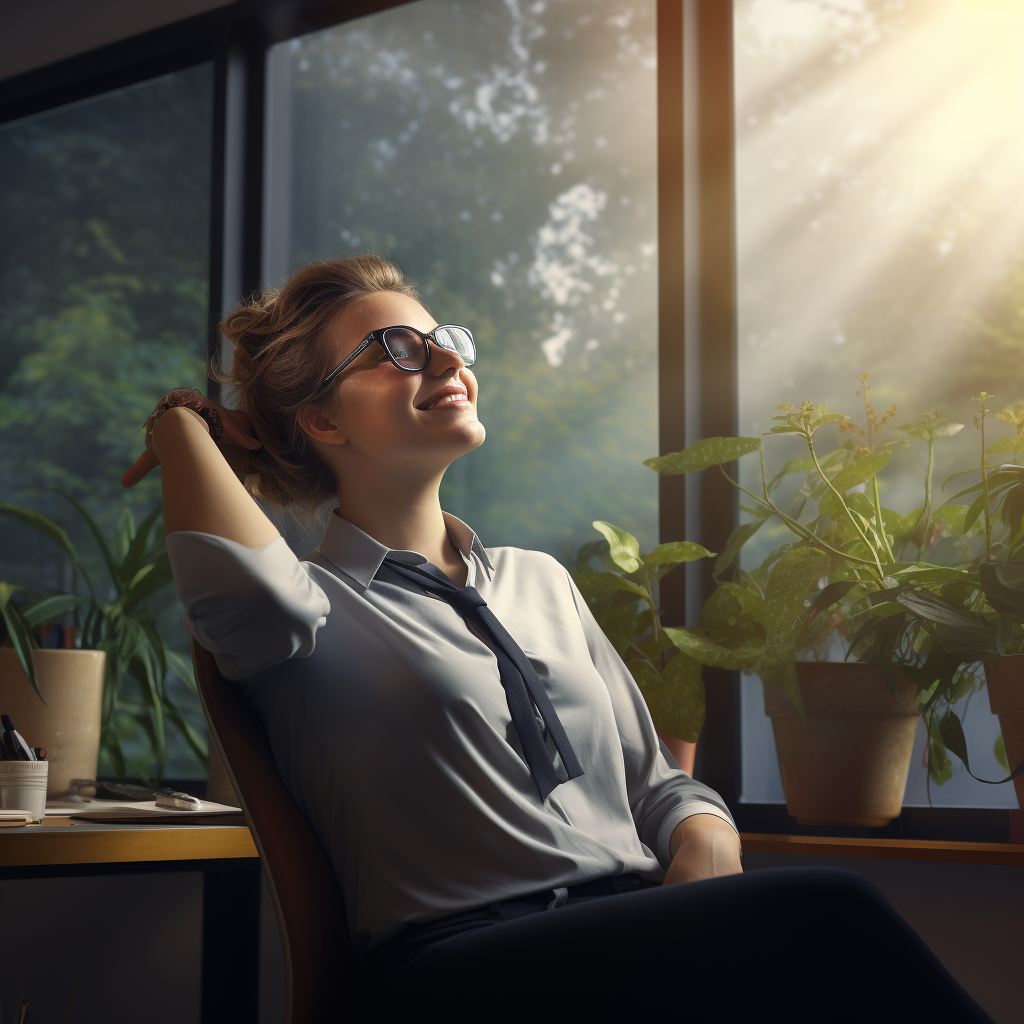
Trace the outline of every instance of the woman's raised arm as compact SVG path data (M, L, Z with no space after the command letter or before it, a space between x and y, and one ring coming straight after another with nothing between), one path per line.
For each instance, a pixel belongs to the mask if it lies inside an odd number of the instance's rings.
M263 547L281 534L245 489L221 450L210 435L206 422L193 408L177 407L169 409L155 421L152 431L153 450L149 458L161 466L164 534L185 530L203 532L225 538L255 549ZM122 479L126 486L131 486L142 476L138 462ZM221 444L228 442L231 431L227 430Z

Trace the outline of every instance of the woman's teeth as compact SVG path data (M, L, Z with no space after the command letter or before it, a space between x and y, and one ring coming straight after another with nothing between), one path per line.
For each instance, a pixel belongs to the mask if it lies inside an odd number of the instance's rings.
M446 396L440 400L427 407L429 409L439 408L446 405L460 403L465 403L469 401L467 395L461 394L451 394Z

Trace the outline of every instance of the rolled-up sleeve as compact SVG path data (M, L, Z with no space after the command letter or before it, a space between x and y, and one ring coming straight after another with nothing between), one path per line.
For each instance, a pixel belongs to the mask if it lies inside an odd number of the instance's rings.
M680 768L671 766L662 752L659 738L641 692L625 664L604 633L571 577L566 573L594 665L606 684L613 706L622 749L630 808L640 839L655 855L666 871L672 861L669 848L672 833L679 822L694 814L711 813L725 820L735 829L736 825L723 799L711 788L695 780Z
M178 531L167 534L166 545L178 596L184 608L183 625L212 655L225 678L243 680L287 659L308 657L314 651L316 630L325 625L331 604L323 590L313 581L281 535L257 550L219 536L195 531Z

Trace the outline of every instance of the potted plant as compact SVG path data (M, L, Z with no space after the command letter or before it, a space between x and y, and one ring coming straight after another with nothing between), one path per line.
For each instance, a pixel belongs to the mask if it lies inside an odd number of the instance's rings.
M860 428L847 416L805 402L799 407L781 405L770 434L794 434L803 440L807 457L788 460L774 477L768 479L760 437L702 438L682 451L645 461L645 465L665 474L698 472L757 453L760 470L759 494L725 475L752 503L741 506L750 518L733 532L714 569L718 586L705 603L694 630L680 630L677 647L701 663L755 673L763 682L766 712L771 718L788 809L802 824L881 826L900 814L919 712L917 697L933 664L913 677L886 654L903 635L901 628L910 614L894 597L928 577L933 566L896 557L916 535L926 545L933 516L927 496L924 507L904 517L881 506L876 479L899 441L879 442L878 432L896 411L878 417L869 401L867 374L861 378L867 426ZM771 552L758 567L747 572L737 562L743 546L772 520L782 525L790 539ZM818 432L829 423L837 425L839 442L831 451L823 452ZM778 493L783 480L795 474L804 478L791 501L783 502ZM957 429L934 418L930 422L929 446Z
M177 727L200 758L207 759L207 745L169 697L165 685L169 668L194 689L192 668L186 658L166 646L144 601L173 580L162 538L149 539L161 509L154 510L137 528L131 510L125 506L111 544L107 544L94 520L77 500L61 491L55 491L75 507L87 525L106 564L113 587L113 599L104 602L64 529L37 511L0 502L0 512L36 530L58 545L69 557L89 592L87 597L51 591L22 606L12 599L17 585L0 584L0 610L4 630L0 650L0 693L5 710L34 745L46 747L50 766L48 795L67 792L73 778L95 778L100 747L109 755L116 774L125 778L127 766L151 785L160 785L165 761L165 716ZM156 768L151 774L136 764L123 752L121 730L126 718L139 722L149 739ZM68 612L73 612L76 649L41 650L36 628ZM137 683L146 703L128 701L124 680L130 675Z
M988 455L1017 455L1024 450L1024 406L1018 405L995 414L1015 427L1015 434L986 445L985 422L992 396L984 392L976 399L981 407L974 419L981 436L980 466L964 473L978 473L981 478L949 499L975 495L971 506L952 506L962 537L984 537L984 549L956 570L943 572L937 567L926 582L896 597L910 612L905 628L928 632L932 637L931 658L936 664L937 679L923 709L929 728L929 757L949 776L945 749L953 750L973 777L982 783L1001 784L1014 779L1019 807L1024 807L1024 620L1024 478L1024 468L1012 462L990 469ZM1010 763L1017 767L1002 780L980 779L971 769L962 723L952 706L960 694L980 686L982 678L987 682L991 711L999 715L1001 735L996 744L995 756L1009 772ZM885 654L895 663L902 657L898 644Z
M704 693L700 663L677 647L678 630L660 625L661 614L652 585L681 564L713 555L699 544L683 541L663 543L650 552L641 554L637 537L605 521L594 521L592 525L605 538L580 547L571 575L606 636L625 663L643 695L659 735L684 771L692 774L696 745L705 717ZM607 571L594 570L590 563L595 557L603 563Z

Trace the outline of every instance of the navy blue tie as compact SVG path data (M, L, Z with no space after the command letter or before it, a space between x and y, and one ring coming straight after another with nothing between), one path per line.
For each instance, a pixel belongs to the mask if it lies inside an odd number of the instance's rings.
M570 780L584 774L558 717L537 674L521 649L496 618L476 589L472 587L458 588L441 572L428 565L415 566L386 557L384 562L389 568L447 601L467 623L472 622L493 642L489 645L497 657L501 682L505 692L512 720L518 734L526 760L543 801L561 782L545 743L541 727L532 709L535 704L545 723Z

